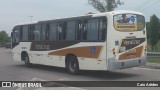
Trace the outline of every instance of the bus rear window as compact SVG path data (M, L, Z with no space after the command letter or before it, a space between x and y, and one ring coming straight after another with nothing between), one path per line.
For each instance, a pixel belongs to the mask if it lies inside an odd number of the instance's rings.
M130 14L118 14L120 15L115 15L114 18L114 26L116 30L121 31L139 31L144 29L145 27L145 21L144 16L140 15Z

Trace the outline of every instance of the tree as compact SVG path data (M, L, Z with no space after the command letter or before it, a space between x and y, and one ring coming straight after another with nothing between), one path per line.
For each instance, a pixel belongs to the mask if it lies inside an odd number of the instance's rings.
M155 52L156 45L158 42L159 29L159 25L160 23L158 17L156 15L152 15L154 16L151 16L150 21L150 43L152 47L152 51L153 49Z
M3 47L4 44L9 42L10 41L10 37L8 35L5 31L0 31L0 45L2 45Z
M150 39L150 32L151 34L150 30L151 32L150 26L150 22L146 22L146 26L147 34L147 38Z
M88 0L88 3L94 7L96 9L101 12L112 11L116 8L118 4L120 5L125 4L123 2L119 2L121 1L119 0L117 2L114 0Z

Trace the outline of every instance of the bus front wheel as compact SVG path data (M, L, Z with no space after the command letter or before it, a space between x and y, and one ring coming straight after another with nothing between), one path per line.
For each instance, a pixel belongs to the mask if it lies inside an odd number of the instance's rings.
M24 60L25 58L24 62L26 66L27 67L29 67L27 68L31 67L31 65L28 55L25 55L25 56Z
M78 74L79 72L79 64L77 58L74 56L68 56L67 59L66 67L68 72L71 74Z

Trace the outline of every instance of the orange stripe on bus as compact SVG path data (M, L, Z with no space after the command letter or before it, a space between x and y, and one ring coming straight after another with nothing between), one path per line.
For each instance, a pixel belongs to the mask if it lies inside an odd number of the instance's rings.
M56 51L48 53L50 54L48 55L53 55L66 56L68 54L73 54L77 56L78 57L92 58L98 58L101 50L102 48L102 46L95 46L96 50L95 53L91 53L91 46L86 46L88 47L82 47L70 48Z
M119 60L125 60L130 59L137 58L141 57L143 49L143 46L137 48L135 48L135 52L127 52L119 56Z

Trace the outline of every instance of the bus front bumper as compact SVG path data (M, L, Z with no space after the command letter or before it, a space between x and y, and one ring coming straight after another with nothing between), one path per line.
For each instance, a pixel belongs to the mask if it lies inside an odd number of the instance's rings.
M115 58L110 58L108 61L108 69L107 70L111 71L112 70L121 69L133 67L144 65L145 65L146 61L146 56L147 58L146 54L144 57L134 59L124 60L120 60L122 61L118 60L114 59Z

